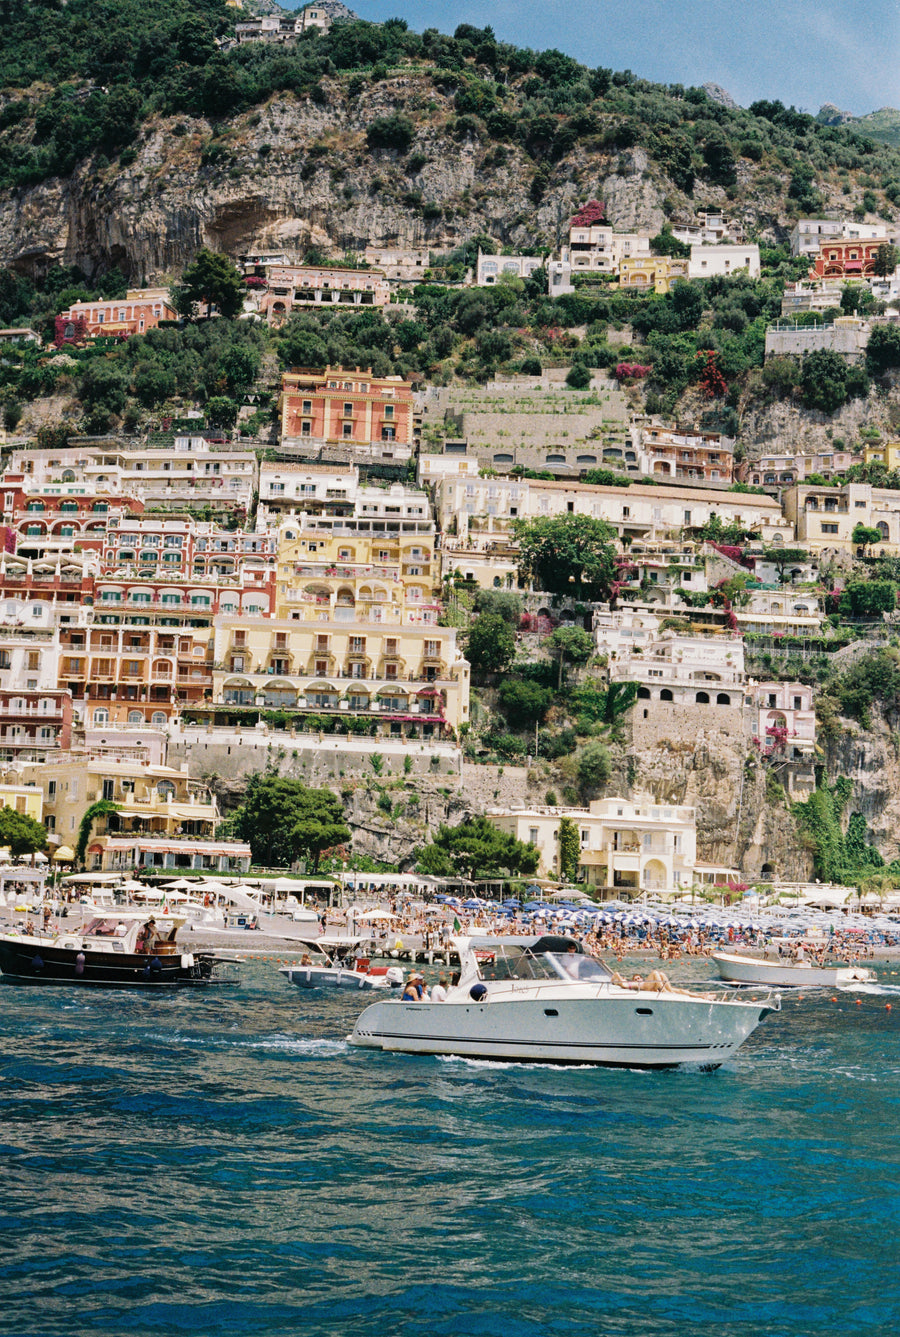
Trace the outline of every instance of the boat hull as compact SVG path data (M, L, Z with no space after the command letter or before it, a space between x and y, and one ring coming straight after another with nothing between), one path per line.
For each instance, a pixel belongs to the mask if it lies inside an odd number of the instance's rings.
M59 984L82 987L144 988L159 989L208 986L239 982L238 977L219 973L219 963L213 955L180 953L155 955L63 948L33 939L0 938L0 969L5 981L33 985Z
M873 971L863 967L817 966L809 963L746 957L729 953L714 953L711 958L716 964L721 978L729 982L774 987L832 988L873 981L876 977Z
M388 1051L536 1063L658 1069L692 1064L708 1070L717 1068L738 1049L771 1009L768 1005L667 997L664 1002L649 994L572 999L551 997L530 1001L493 999L485 1002L404 1003L400 1001L377 1001L364 1010L348 1040L353 1045Z
M301 988L334 988L364 990L380 989L390 987L384 976L372 977L353 969L295 966L280 968L280 973L292 984Z

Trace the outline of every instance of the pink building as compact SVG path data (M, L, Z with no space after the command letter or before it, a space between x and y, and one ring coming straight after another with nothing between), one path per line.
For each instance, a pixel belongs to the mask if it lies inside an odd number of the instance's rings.
M75 303L55 319L55 342L57 347L78 343L100 336L114 336L126 338L157 327L162 320L178 320L178 314L172 304L168 289L155 288L139 290L128 290L125 297L107 301L88 301Z

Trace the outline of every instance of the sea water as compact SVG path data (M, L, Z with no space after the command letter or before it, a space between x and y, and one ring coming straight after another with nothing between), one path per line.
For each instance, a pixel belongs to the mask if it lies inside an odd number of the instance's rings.
M345 1037L369 995L301 991L287 984L270 963L249 962L241 989L161 995L52 988L0 987L0 1134L3 1174L0 1202L0 1332L18 1337L93 1334L253 1334L535 1337L589 1333L641 1337L813 1337L851 1328L867 1337L897 1332L900 1302L900 966L881 965L879 985L853 992L794 994L717 1073L559 1069L384 1054L347 1047ZM707 962L689 962L679 977L709 975Z

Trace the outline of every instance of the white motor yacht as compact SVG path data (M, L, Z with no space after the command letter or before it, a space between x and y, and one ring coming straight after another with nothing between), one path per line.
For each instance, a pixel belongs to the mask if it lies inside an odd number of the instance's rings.
M820 965L813 961L788 957L772 959L720 952L712 954L711 959L716 963L721 978L729 982L759 986L782 987L834 988L875 981L877 977L874 971L858 965L825 964Z
M442 1002L378 1001L365 1008L348 1040L353 1045L391 1051L558 1064L589 1064L635 1068L664 1068L686 1063L714 1070L735 1052L769 1012L780 1010L780 997L771 993L760 999L674 988L658 970L642 983L627 983L582 949L574 939L553 935L520 937L471 937L454 939L461 960L461 975Z

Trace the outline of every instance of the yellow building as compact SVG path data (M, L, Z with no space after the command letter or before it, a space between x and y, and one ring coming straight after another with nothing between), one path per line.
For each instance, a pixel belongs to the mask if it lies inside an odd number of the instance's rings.
M385 517L364 520L365 507L359 507L360 524L339 521L332 529L324 523L300 530L287 528L278 549L277 570L276 616L287 618L301 616L316 621L402 621L408 624L437 623L440 575L435 558L435 531L431 520L396 524L391 530Z
M117 809L94 819L87 848L86 864L90 870L185 869L246 872L250 865L250 846L241 842L218 839L215 833L221 819L215 800L200 783L188 779L186 772L173 768L92 756L87 753L71 753L37 764L24 764L21 769L22 778L43 801L46 827L74 848L78 838L80 824L88 808L102 799L117 804Z
M896 440L864 445L863 450L864 461L865 465L874 464L882 465L889 471L894 471L900 469L900 440Z
M396 490L358 497L354 516L293 518L284 524L278 550L274 618L216 617L212 703L202 714L218 722L251 722L245 711L288 711L299 729L326 727L333 732L425 739L453 736L469 718L469 666L457 645L455 629L439 626L439 574L435 551L435 530L427 508L414 514Z
M364 619L349 608L350 618L332 621L325 596L318 617L314 605L308 616L298 612L285 619L216 618L213 704L205 713L217 722L241 722L243 710L276 710L296 713L296 726L302 730L310 728L310 717L332 732L420 739L452 737L469 718L469 667L456 643L456 629L403 620L400 608L383 607L384 617Z
M619 266L619 287L624 288L640 289L648 291L652 288L655 293L665 294L670 291L676 280L688 278L688 260L675 257L634 256L621 258Z
M0 784L0 807L6 807L37 822L43 822L43 792L38 788L29 786L10 784Z

